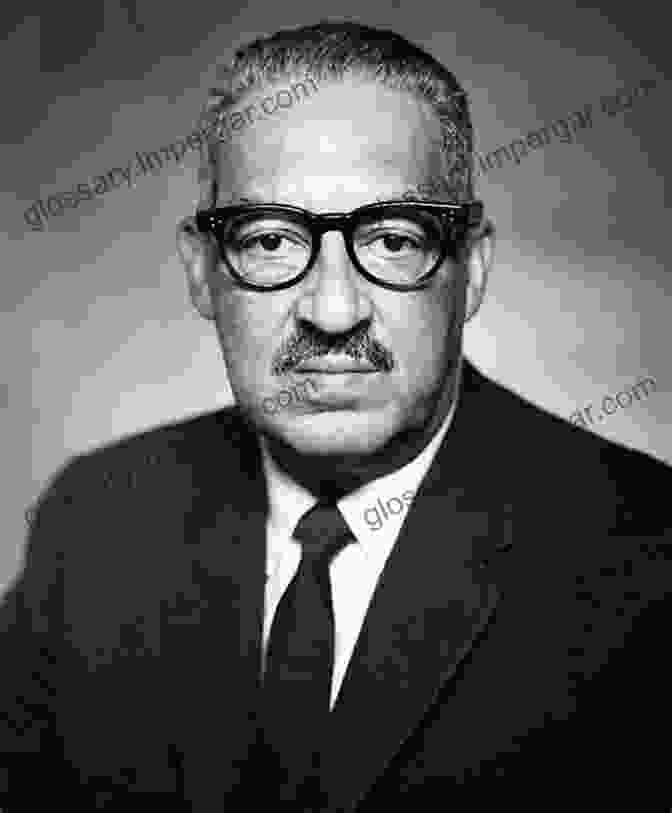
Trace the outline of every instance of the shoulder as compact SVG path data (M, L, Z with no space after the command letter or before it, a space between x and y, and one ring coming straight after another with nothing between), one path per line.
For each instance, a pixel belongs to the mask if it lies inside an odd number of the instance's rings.
M469 364L465 369L464 409L466 413L462 426L465 432L477 434L487 457L487 465L482 465L482 474L505 492L517 493L517 502L526 504L528 512L550 511L547 521L554 515L559 523L569 517L599 524L619 535L630 531L639 534L672 532L672 526L663 496L672 485L672 467L643 452L609 441L540 408L513 391L487 378Z
M256 439L235 407L229 407L214 412L203 414L145 430L72 457L52 477L40 496L36 508L38 513L55 513L48 509L72 505L76 502L81 506L104 498L107 503L131 494L146 491L194 491L217 469L218 478L238 476L255 461Z
M566 612L601 612L604 618L632 619L640 614L648 630L663 630L662 622L668 622L672 601L672 520L665 498L672 485L672 467L644 453L608 441L549 413L473 370L467 376L467 396L460 406L465 408L462 423L458 420L455 428L478 438L458 459L466 461L466 475L460 478L466 503L469 493L475 492L474 503L489 520L488 530L497 528L500 509L503 532L513 553L499 565L510 568L511 578L523 579L516 589L542 588L545 600L560 607L569 595L576 599ZM449 443L445 455L446 478L450 477L451 459ZM458 441L457 449L468 448Z
M534 404L513 390L486 377L471 364L465 364L464 389L464 400L467 407L471 408L480 425L487 427L490 440L503 447L516 448L523 457L538 458L543 455L548 461L550 468L563 467L570 459L575 469L583 463L598 465L616 479L628 478L633 479L642 473L670 482L672 467L647 454L601 437Z
M233 529L263 479L256 437L234 407L150 429L73 457L54 475L38 500L28 535L20 579L23 589L52 591L67 583L72 605L95 618L94 605L100 612L120 601L140 612L145 599L157 594L170 595L189 579L191 557L199 555L200 530L222 509L227 510L231 520L222 522L223 538ZM123 596L115 597L116 586L124 584Z

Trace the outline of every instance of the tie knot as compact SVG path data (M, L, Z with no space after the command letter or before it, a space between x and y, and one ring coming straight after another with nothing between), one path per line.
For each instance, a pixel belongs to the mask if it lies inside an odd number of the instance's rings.
M321 559L326 556L329 560L341 549L353 539L352 533L336 505L318 502L315 506L305 513L296 526L293 536L301 542L303 553L308 555L315 559Z

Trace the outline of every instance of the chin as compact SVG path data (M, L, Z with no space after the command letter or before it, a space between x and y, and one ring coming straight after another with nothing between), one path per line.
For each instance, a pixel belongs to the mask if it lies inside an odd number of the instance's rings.
M398 414L391 415L384 412L342 409L285 418L281 420L265 422L265 431L279 438L301 454L320 455L368 455L380 450L403 426Z

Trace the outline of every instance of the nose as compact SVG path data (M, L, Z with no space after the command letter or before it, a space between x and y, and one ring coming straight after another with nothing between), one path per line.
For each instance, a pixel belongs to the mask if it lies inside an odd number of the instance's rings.
M334 231L322 234L320 253L308 276L308 286L298 304L298 317L310 321L324 332L337 333L347 331L363 320L370 318L372 311L372 303L365 289L366 283L353 265L348 255L343 234Z

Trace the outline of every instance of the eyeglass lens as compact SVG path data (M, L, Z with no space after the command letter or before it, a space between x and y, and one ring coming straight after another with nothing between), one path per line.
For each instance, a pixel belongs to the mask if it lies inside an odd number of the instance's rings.
M309 264L313 251L313 237L308 223L297 213L245 213L234 218L225 226L220 239L220 244L227 260L237 274L253 284L272 286L289 280L303 272ZM412 285L434 267L441 254L442 228L438 218L425 212L407 213L392 209L381 213L370 213L359 218L353 230L352 245L355 256L364 269L381 280L401 285Z

